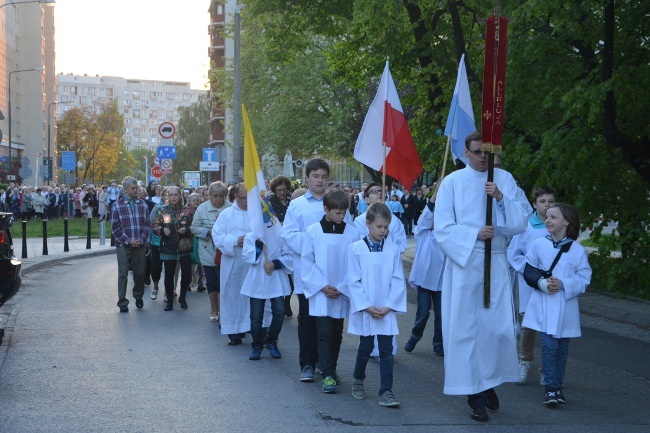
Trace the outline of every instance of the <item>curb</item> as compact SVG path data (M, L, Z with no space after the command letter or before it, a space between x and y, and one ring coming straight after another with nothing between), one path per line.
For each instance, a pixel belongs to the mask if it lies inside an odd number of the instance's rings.
M93 252L75 254L67 256L53 258L48 260L44 260L34 263L30 264L27 266L23 266L22 271L22 275L28 274L49 265L63 262L74 259L83 258L89 258L106 255L115 254L116 250L113 248L99 251L91 251Z

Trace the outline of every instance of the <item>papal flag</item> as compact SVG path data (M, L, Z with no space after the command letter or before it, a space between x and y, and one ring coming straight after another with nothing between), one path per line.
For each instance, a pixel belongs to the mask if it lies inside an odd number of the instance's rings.
M249 118L245 107L242 103L242 111L244 134L244 182L247 192L247 200L248 218L251 230L260 240L266 244L266 239L267 229L276 226L280 227L266 199L266 188L260 162L255 143Z
M469 160L464 156L465 143L465 139L468 135L476 130L468 80L465 65L465 53L461 58L458 70L457 79L454 91L450 110L444 134L451 138L451 147L453 155L467 165Z

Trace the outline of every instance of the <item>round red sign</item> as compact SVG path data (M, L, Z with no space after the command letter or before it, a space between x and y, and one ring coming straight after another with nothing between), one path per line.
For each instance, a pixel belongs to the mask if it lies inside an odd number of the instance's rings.
M160 166L158 165L154 165L151 170L151 172L152 176L158 179L163 177L163 172Z

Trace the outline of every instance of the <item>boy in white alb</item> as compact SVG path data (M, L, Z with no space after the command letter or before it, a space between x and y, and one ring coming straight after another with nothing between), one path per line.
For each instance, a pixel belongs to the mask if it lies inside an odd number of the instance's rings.
M351 306L348 333L361 336L355 367L352 391L353 397L357 399L365 398L364 381L366 367L374 346L374 336L378 338L381 383L379 393L379 404L388 407L399 407L400 403L396 400L392 391L393 379L393 362L392 346L393 336L399 334L395 312L406 313L406 293L400 248L385 236L392 216L388 207L382 203L374 203L367 209L366 220L369 231L367 236L351 245L348 256L347 281Z
M342 338L344 318L348 317L349 309L349 295L346 284L347 255L343 253L358 239L357 229L343 221L349 206L349 197L343 190L334 190L325 194L323 201L325 213L321 221L309 226L302 248L301 273L304 293L309 302L309 315L315 318L317 333L317 343L319 363L322 374L322 392L327 393L336 393L336 385L340 385L340 377L336 370Z
M290 287L288 276L292 269L292 255L283 249L284 244L281 237L281 224L275 215L267 209L264 213L266 226L264 243L252 232L245 234L242 256L243 260L251 265L242 286L241 294L250 297L250 306L251 334L253 341L249 360L259 360L264 347L268 349L272 359L280 359L281 355L277 343L283 325L285 310L284 297L290 293ZM265 307L267 298L270 302L272 314L271 322L266 334L263 329Z

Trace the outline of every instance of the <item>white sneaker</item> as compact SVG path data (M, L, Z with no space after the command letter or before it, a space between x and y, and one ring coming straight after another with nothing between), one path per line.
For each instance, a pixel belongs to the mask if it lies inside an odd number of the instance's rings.
M519 361L519 379L518 383L520 384L524 384L525 383L527 379L530 366L530 361L526 361L521 359Z
M158 290L152 290L151 295L152 296L150 296L152 300L156 300L157 298Z

